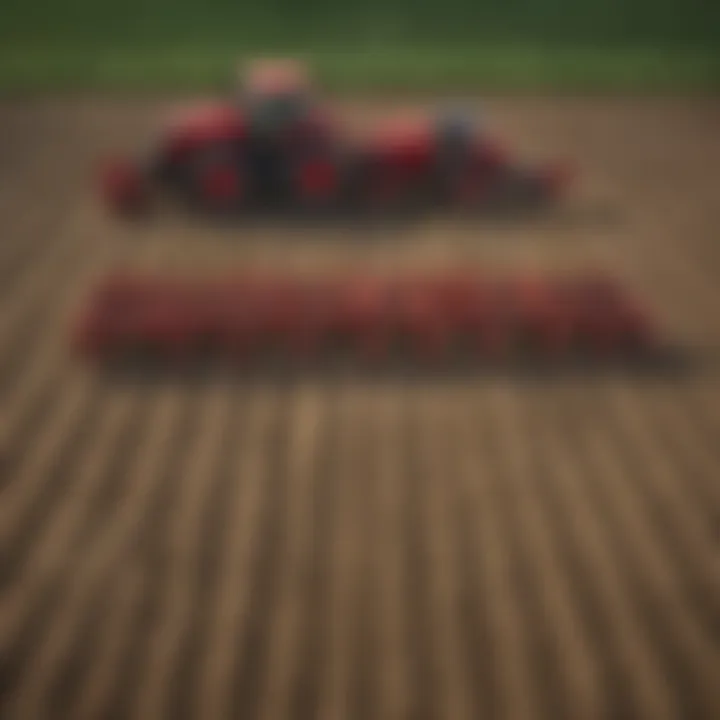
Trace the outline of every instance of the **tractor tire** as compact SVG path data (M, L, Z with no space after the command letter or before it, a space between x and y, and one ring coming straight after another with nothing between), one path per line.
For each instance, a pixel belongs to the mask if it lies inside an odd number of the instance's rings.
M247 175L244 170L244 165L234 148L221 145L204 149L195 155L189 165L185 186L186 197L192 206L204 213L216 216L232 215L242 209L247 196Z

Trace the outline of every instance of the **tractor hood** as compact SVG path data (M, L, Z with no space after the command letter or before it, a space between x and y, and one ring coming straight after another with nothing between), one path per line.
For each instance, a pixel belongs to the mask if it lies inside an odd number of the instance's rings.
M242 111L230 104L209 103L182 110L170 117L165 127L166 148L173 154L181 153L199 144L204 144L215 140L220 141L241 139L245 136L246 124Z

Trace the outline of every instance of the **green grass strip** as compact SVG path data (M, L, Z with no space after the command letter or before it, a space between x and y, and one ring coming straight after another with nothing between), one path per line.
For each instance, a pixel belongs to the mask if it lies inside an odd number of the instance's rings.
M378 91L398 89L434 91L476 90L527 91L627 91L632 92L716 90L720 87L720 54L711 51L648 47L593 48L513 46L386 46L339 49L270 48L264 53L227 45L168 44L128 47L8 44L0 46L0 91L7 93L58 91L100 91L121 92L210 90L228 86L238 61L245 57L266 54L292 55L306 60L323 83L332 88L350 91Z

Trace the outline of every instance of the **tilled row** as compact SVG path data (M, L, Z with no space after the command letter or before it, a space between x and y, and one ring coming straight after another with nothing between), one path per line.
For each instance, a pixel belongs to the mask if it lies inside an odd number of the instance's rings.
M494 383L390 385L350 382L336 386L215 385L116 386L73 371L63 356L63 320L88 267L100 264L113 246L96 242L100 228L79 206L60 219L45 254L39 227L11 228L6 267L8 305L1 323L7 350L0 371L4 443L0 504L0 715L10 718L371 717L478 718L715 718L720 710L720 592L718 582L718 391L713 377L675 383ZM634 257L637 274L684 326L697 320L699 335L715 332L714 247L652 203L662 228L634 229L609 247L623 264ZM148 242L142 249L152 267L168 261L168 254ZM643 136L659 134L671 112L644 125ZM695 178L690 206L701 217ZM673 167L679 132L666 157ZM176 253L197 252L195 238ZM34 252L15 252L30 241ZM42 156L53 143L40 142Z

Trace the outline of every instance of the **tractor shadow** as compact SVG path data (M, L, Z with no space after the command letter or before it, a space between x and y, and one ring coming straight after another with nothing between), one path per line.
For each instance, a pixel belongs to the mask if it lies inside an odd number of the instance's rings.
M699 375L715 372L720 365L718 354L698 353L669 349L660 353L601 360L584 357L572 357L552 361L530 357L501 361L456 360L434 364L412 360L392 359L372 367L354 360L331 358L303 363L285 358L262 359L251 362L233 363L214 358L188 360L180 364L165 364L158 360L131 360L97 367L96 371L103 381L116 385L147 387L170 384L190 387L211 385L218 383L250 387L268 385L278 386L309 382L326 385L369 384L423 384L429 381L448 385L511 380L528 384L563 384L567 382L600 383L612 379L626 379L635 382L668 384L697 379Z
M400 241L414 242L414 230L434 225L479 233L507 232L509 237L516 230L540 230L556 232L559 238L573 239L578 232L586 230L607 230L621 227L627 220L626 213L619 207L610 203L598 201L555 206L496 206L468 210L440 209L422 205L371 212L340 210L317 212L269 208L253 209L249 211L218 216L182 208L164 209L163 214L176 222L181 222L184 229L203 231L210 229L216 232L217 239L230 243L242 242L248 235L270 232L278 242L296 242L297 234L314 235L315 240L331 243L344 242L353 243L386 242L388 232L394 232ZM145 223L149 218L141 218Z

